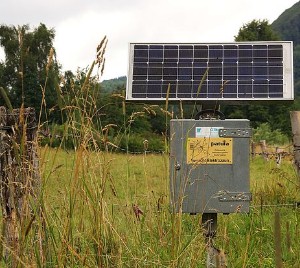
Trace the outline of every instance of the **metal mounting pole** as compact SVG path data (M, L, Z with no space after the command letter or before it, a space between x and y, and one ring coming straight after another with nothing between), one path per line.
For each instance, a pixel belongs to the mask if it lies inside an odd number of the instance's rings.
M225 256L221 256L221 251L215 247L214 247L213 243L213 239L216 235L217 229L217 213L203 213L201 222L203 230L203 235L204 233L207 249L207 255L206 266L207 268L222 267L226 267ZM195 121L200 119L205 120L224 120L225 118L224 114L220 110L220 106L216 109L208 109L200 110L195 117Z
M215 237L217 230L217 213L203 213L202 216L202 225L206 239L211 239Z
M206 267L208 268L223 267L227 267L223 265L221 267L220 254L220 250L213 246L213 238L215 237L217 230L217 213L203 213L202 216L202 221L203 235L204 233L207 248L207 252Z

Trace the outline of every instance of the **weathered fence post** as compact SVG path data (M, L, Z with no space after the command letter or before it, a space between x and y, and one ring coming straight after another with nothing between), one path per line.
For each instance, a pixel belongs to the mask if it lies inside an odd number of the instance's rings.
M33 108L19 109L15 109L10 112L4 107L0 107L0 194L3 219L2 238L2 251L0 253L7 263L12 267L17 267L21 262L26 253L26 260L29 261L34 253L34 245L32 245L32 252L24 252L22 246L32 226L35 216L34 212L39 210L37 203L37 196L40 190L40 179L38 163L36 136L37 130L35 112Z
M255 144L256 145L254 141L251 141L251 151L252 161L254 159L256 155L256 154L255 146L256 148Z
M297 170L298 178L300 177L300 112L298 111L291 111L290 114L292 130L293 141L294 151L294 163Z
M268 156L267 147L266 140L260 140L260 144L262 152L263 158L267 161L269 160Z
M283 149L282 149L278 147L276 147L275 150L275 157L277 166L279 167L282 161L283 153L284 153Z

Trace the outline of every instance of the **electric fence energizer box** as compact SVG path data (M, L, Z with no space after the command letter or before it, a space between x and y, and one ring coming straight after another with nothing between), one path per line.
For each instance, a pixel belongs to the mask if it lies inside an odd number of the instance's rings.
M191 213L222 213L249 212L249 208L251 197L250 191L249 170L249 147L251 132L250 125L248 120L209 120L177 119L170 122L170 177L171 199L172 205L176 212Z

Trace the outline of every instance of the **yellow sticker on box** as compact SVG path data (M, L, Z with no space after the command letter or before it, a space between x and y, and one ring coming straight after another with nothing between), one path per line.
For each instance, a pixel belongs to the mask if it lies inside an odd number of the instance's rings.
M200 138L187 138L187 164L232 164L232 159L233 143L232 138L215 138L204 137Z

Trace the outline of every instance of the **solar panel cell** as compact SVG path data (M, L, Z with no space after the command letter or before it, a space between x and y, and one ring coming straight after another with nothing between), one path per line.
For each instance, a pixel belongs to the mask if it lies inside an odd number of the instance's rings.
M205 60L207 63L208 57L208 46L206 45L202 46L196 45L194 47L194 61L197 62L203 60Z
M163 62L163 46L150 46L149 49L149 62L159 62L159 63Z

